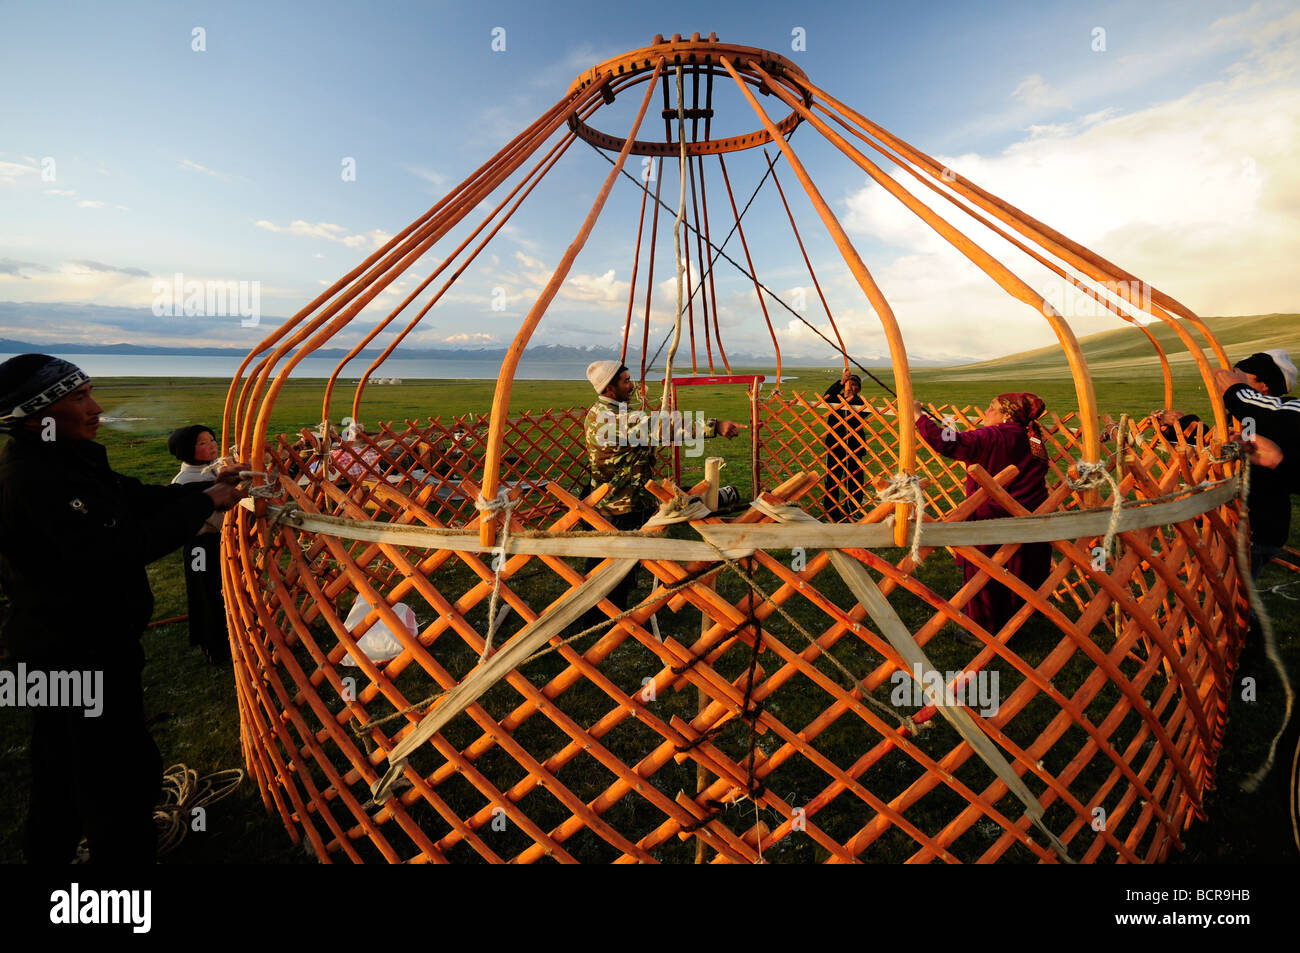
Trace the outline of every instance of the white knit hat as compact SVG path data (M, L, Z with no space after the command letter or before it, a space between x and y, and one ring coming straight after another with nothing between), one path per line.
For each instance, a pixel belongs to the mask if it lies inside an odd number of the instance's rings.
M1262 352L1273 359L1284 379L1285 385L1285 392L1288 393L1294 389L1297 381L1297 367L1291 360L1287 351L1283 349L1272 349Z
M595 361L589 365L586 371L587 378L595 390L597 394L602 394L618 375L623 365L620 361L613 360Z

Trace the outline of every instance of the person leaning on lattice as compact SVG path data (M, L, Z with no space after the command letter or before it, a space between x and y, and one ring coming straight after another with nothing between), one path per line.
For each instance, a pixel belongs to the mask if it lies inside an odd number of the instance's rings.
M1215 381L1222 394L1225 407L1241 425L1243 438L1248 445L1254 437L1265 439L1256 443L1265 446L1276 444L1278 459L1270 466L1271 455L1260 458L1259 451L1252 455L1252 470L1246 503L1250 513L1252 581L1257 579L1264 566L1276 556L1288 542L1291 522L1291 493L1300 492L1300 400L1286 396L1296 384L1297 369L1285 350L1278 349L1253 354L1237 363L1232 370L1215 370Z
M612 489L597 505L598 511L620 531L640 529L657 507L655 499L644 487L653 478L656 455L659 447L675 443L688 444L716 436L734 439L745 426L732 421L709 418L700 424L688 415L664 420L655 412L630 411L627 403L636 390L628 369L618 361L608 360L591 363L585 372L598 397L585 418L584 433L591 487L609 483ZM621 609L625 609L627 596L634 584L635 568L607 597ZM594 558L587 560L585 571L589 573L601 560Z
M155 605L145 567L191 538L215 509L228 509L242 497L237 467L220 472L214 485L149 486L111 470L104 447L95 442L101 408L92 395L90 378L74 365L51 356L25 353L0 364L0 431L11 435L0 456L0 577L11 605L2 636L15 661L26 668L27 680L63 673L81 688L77 701L34 705L34 730L30 748L32 784L24 851L29 862L69 863L84 832L93 863L153 863L156 842L153 812L160 795L162 761L145 725L141 676L145 658L139 641Z
M1165 440L1171 444L1179 443L1179 434L1183 434L1183 439L1188 443L1195 443L1197 434L1203 427L1200 417L1195 414L1187 414L1177 409L1161 410L1153 414L1153 418Z
M858 514L866 484L862 455L865 449L861 414L865 411L865 403L861 395L861 378L846 369L841 378L831 384L823 396L826 403L840 408L828 412L825 442L827 452L826 505L827 519L832 522L846 522L854 519Z
M996 396L984 413L984 426L966 431L940 427L925 412L921 401L913 402L918 433L933 450L968 465L977 464L993 476L1012 464L1018 468L1018 474L1007 486L1005 491L1028 510L1036 510L1048 497L1046 477L1049 467L1037 419L1045 412L1045 403L1032 393L1007 393ZM988 632L995 635L1023 604L1023 598L990 577L967 604L964 613ZM1006 564L1007 571L1035 590L1047 579L1051 564L1051 543L1021 543ZM982 520L1008 517L1007 511L989 498L967 519ZM982 571L978 565L958 555L965 584ZM978 491L980 485L968 475L964 487L968 497ZM1001 546L993 544L976 547L982 554L992 557Z

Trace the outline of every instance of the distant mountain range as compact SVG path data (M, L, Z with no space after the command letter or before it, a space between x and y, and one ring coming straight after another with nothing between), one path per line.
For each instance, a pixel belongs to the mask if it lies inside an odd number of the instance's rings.
M242 358L249 352L246 348L222 347L187 347L175 345L147 346L122 343L102 345L69 342L61 343L33 343L0 337L0 353L42 352L60 354L102 354L128 356L176 356ZM620 352L617 348L596 346L584 347L549 344L528 347L524 360L557 363L620 359ZM500 364L508 348L444 349L402 348L396 356L406 360L436 360L481 361ZM772 356L732 352L728 357L732 365L738 367L766 366L772 364ZM788 366L807 367L827 367L833 361L791 358L784 361ZM341 359L349 350L342 348L325 348L313 352L313 356L326 359ZM382 348L363 350L356 360L379 355ZM868 367L889 367L887 360L867 361ZM947 366L934 361L912 361L917 366ZM680 353L676 363L680 367L683 358Z
M146 346L122 343L102 345L94 345L78 342L36 344L12 339L0 338L0 353L15 353L38 351L72 354L106 354L138 356L244 357L249 349L238 347L194 347L174 345ZM583 348L561 345L543 345L529 348L527 356L536 359L557 361L616 359L620 355L616 349L599 347ZM405 359L444 359L501 361L507 348L481 349L432 349L402 348L399 356ZM350 349L338 348L323 348L312 353L317 357L334 359L343 357ZM363 350L358 357L373 357L381 353L382 348Z
M1274 314L1245 316L1209 317L1203 319L1234 360L1255 351L1280 346L1300 357L1300 314ZM198 347L181 344L143 345L125 343L95 344L73 341L56 343L0 338L0 353L50 352L64 354L96 354L130 356L187 356L243 359L249 346ZM1080 343L1094 375L1132 373L1156 359L1148 340L1138 328L1128 327L1080 337ZM156 320L149 310L79 305L0 302L0 320L10 331L36 320L53 329L74 316L100 318L118 329L146 319L156 328ZM1064 354L1057 346L1013 354L993 360L964 364L909 355L912 367L948 368L973 377L1003 375L1013 366L1018 374L1039 377L1069 376ZM531 363L576 363L620 358L617 347L542 344L529 347L524 358ZM409 360L445 360L501 363L508 348L403 348L397 356ZM1174 368L1191 365L1191 357L1171 329L1158 320L1147 326L1164 348ZM730 363L736 367L770 367L774 357L769 353L729 353ZM783 362L790 367L828 367L837 362L829 355L816 358L787 357ZM336 360L347 354L347 348L334 347L313 352L316 357ZM865 367L890 367L887 357L864 359ZM259 337L282 320L267 317L256 333ZM381 347L362 351L364 357L378 356Z
M230 337L232 345L198 347L182 342L145 345L125 343L89 343L84 341L34 342L0 337L0 353L44 352L133 356L175 356L243 358L253 344L286 319L264 315L258 328L241 328L235 319L155 317L150 309L57 302L22 302L0 301L0 328L10 333L39 328L45 331L103 339L111 335L129 339L137 329L140 336L156 340L162 335L175 333L180 337L181 321L206 322L189 326L208 340ZM530 362L577 362L619 358L617 347L596 345L533 344L528 348L524 359ZM403 347L397 357L414 360L502 361L508 347ZM729 352L730 363L737 367L767 367L773 365L772 353ZM801 367L829 367L837 361L829 352L824 356L809 357L785 356L784 364ZM954 362L912 354L912 366L949 366ZM855 355L868 367L889 367L888 357ZM313 352L319 358L339 359L349 348L333 347ZM381 352L382 346L362 351L363 356L374 357Z

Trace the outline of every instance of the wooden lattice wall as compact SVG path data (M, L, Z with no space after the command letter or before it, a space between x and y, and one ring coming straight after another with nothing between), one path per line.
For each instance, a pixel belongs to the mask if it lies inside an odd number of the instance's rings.
M341 539L242 511L225 526L224 551L246 757L267 803L322 861L691 861L699 843L708 862L1060 860L1004 784L930 705L894 704L900 657L815 548L801 566L788 552L759 550L737 564L647 558L642 565L664 590L611 629L535 655L469 706L409 760L405 786L383 805L372 803L370 787L386 769L384 753L479 662L494 579L491 554ZM905 551L846 550L871 575L941 670L1000 674L997 713L976 719L1044 808L1044 820L1074 860L1157 861L1175 847L1211 782L1244 604L1235 569L1235 508L1227 504L1181 523L1120 533L1117 559L1097 569L1091 538L1056 541L1051 575L1000 633L982 632L961 611L988 576L954 585L949 557L938 551L918 569ZM469 417L361 437L363 473L323 480L315 439L270 448L284 495L298 509L372 523L473 527L480 425ZM508 475L526 502L515 509L514 529L610 531L610 524L572 489L581 483L581 410L519 418L507 431ZM793 394L768 401L759 454L767 498L821 513L825 407ZM1145 422L1129 424L1120 490L1131 503L1185 493L1226 473L1203 442L1171 446ZM584 579L582 559L514 553L501 567L499 647L554 606ZM405 601L420 627L397 658L377 664L365 659L343 621L358 595L397 633L402 623L387 608ZM989 495L1018 512L993 475L979 474L982 490L964 501L960 467L923 455L929 519L957 522ZM890 473L890 417L869 406L861 422L873 432L866 473ZM1074 440L1067 421L1052 421L1054 470L1063 475ZM1075 508L1081 495L1057 478L1042 514ZM968 546L957 550L999 578L1014 545L989 557ZM867 503L859 515L865 525L882 521L894 507ZM964 427L969 408L938 408ZM978 648L952 638L958 626L976 636ZM768 522L753 509L739 523Z

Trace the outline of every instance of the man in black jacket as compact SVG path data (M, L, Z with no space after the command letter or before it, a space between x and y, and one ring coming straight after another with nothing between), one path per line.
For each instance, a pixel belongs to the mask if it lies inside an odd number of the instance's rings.
M829 522L849 522L857 517L866 484L862 455L865 448L861 419L866 409L861 395L861 378L846 370L840 379L832 383L823 396L825 403L838 408L828 411L825 439L827 475L825 508Z
M237 467L224 472L216 485L149 486L111 470L104 447L94 442L101 409L94 399L89 378L73 364L45 355L27 354L0 363L0 430L12 436L0 454L0 575L11 606L2 635L16 667L11 686L22 676L28 686L47 685L44 697L22 691L36 718L31 747L32 789L24 851L30 862L68 863L84 831L95 863L153 863L156 840L152 814L160 792L161 759L144 723L141 675L144 659L139 639L154 610L145 565L182 545L214 510L227 509L240 499ZM74 707L47 689L57 682L94 687L95 702Z
M1297 372L1286 351L1278 349L1257 353L1238 362L1232 371L1217 370L1215 376L1227 410L1241 423L1244 437L1260 436L1280 449L1280 462L1252 467L1248 501L1251 529L1251 570L1253 580L1287 543L1291 524L1291 493L1300 492L1300 400L1286 396L1295 385Z

